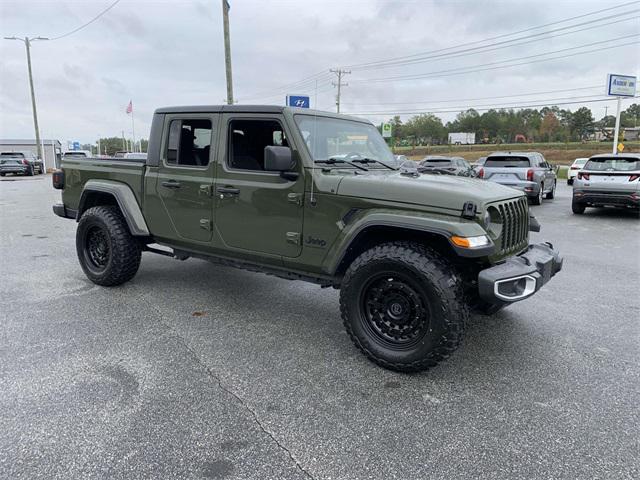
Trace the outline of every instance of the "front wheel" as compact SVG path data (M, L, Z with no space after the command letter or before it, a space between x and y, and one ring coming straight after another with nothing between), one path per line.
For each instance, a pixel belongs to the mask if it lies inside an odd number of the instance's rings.
M139 267L141 258L141 245L136 238L131 235L125 220L116 206L98 206L91 208L84 212L78 224L76 236L76 245L77 253L82 269L92 282L104 286L115 286L126 282L135 276Z
M434 251L416 243L394 242L377 246L361 254L349 267L343 278L340 295L341 313L346 330L357 347L370 359L384 368L406 372L426 370L449 356L461 343L469 313L464 298L461 280L450 264Z

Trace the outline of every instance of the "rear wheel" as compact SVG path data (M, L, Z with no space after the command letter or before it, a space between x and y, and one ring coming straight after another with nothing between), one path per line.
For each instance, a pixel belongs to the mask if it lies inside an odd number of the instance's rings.
M575 200L575 197L572 201L572 210L574 214L582 214L585 212L586 206L582 203L578 201Z
M539 190L538 194L533 198L532 199L532 204L535 205L541 205L543 200L544 190L544 184L542 183Z
M449 356L462 341L468 310L464 297L461 279L447 262L435 252L419 244L413 243L395 242L377 246L363 253L350 265L343 279L340 295L341 313L346 330L357 347L370 359L382 367L405 372L425 370Z
M548 199L554 199L555 195L556 186L556 182L554 179L554 182L550 191L547 193L545 198Z
M141 258L141 246L137 239L132 236L122 215L116 206L99 206L91 208L84 212L79 222L76 237L76 245L77 253L82 269L91 281L101 286L112 286L122 284L134 277L139 267Z

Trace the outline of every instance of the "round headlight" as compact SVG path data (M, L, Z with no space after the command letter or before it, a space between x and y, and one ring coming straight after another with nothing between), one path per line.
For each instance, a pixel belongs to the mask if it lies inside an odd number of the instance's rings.
M485 213L483 220L485 222L485 227L487 231L490 235L494 239L500 236L502 232L502 228L503 220L501 215L498 209L492 206L490 206Z

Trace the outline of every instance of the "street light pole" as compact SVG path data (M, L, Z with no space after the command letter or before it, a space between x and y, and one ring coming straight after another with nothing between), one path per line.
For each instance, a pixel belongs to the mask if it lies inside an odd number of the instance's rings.
M48 40L48 38L42 37L38 37L31 39L28 37L23 38L13 37L3 37L7 40L20 40L25 44L26 50L28 70L33 117L35 133L35 138L38 158L43 159L42 148L40 142L40 137L37 113L35 96L31 61L30 50L31 42L39 40Z
M223 23L225 54L226 79L227 83L227 104L231 106L234 102L233 97L232 72L231 61L230 44L229 21L229 5L227 0L222 0Z

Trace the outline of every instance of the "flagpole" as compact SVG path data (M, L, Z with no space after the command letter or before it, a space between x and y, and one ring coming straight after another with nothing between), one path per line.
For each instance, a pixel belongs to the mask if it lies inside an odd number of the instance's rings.
M132 151L135 152L136 150L135 132L134 127L134 117L133 108L131 113L132 129L132 134L133 140Z

